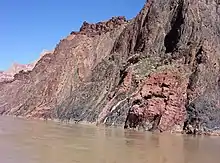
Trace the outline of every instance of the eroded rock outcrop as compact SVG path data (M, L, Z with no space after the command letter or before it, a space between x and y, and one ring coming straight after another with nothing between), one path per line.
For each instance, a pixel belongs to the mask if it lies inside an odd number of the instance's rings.
M40 117L64 120L85 121L98 124L113 125L118 125L128 127L134 128L141 125L151 124L150 130L173 131L178 127L188 133L205 133L220 129L220 99L219 93L220 49L219 45L220 41L220 15L219 2L212 0L165 0L148 0L138 15L130 21L126 21L124 17L117 17L105 22L94 24L89 24L85 22L79 32L74 32L59 43L53 53L47 54L41 58L30 72L17 74L14 81L9 83L1 83L0 88L0 110L2 114L6 114L29 117Z
M149 75L142 83L142 85L138 92L132 99L132 105L129 111L129 114L134 114L132 118L135 116L140 119L134 124L134 128L135 127L140 124L145 123L146 120L148 123L153 122L152 126L151 126L150 130L155 130L164 131L171 130L173 126L178 124L182 125L186 118L186 111L185 107L187 100L187 96L186 92L187 92L188 79L186 75L183 71L181 75L179 71L174 71L175 69L172 71L168 70L164 70L161 72L156 72ZM127 118L127 123L131 122ZM125 124L127 129L128 124Z
M105 22L101 22L94 24L89 24L88 22L84 21L82 27L81 27L79 32L74 31L70 33L72 34L81 34L86 35L92 37L97 36L95 35L100 35L104 33L109 32L121 26L122 25L127 24L128 22L124 16L120 16L118 17L113 17L109 20Z

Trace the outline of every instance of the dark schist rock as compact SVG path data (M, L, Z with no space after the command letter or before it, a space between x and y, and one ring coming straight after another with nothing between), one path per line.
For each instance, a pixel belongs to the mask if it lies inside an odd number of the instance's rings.
M59 119L63 121L74 121L78 122L85 121L90 123L101 124L119 126L126 128L138 128L146 130L162 132L166 131L190 134L201 134L218 135L220 124L220 81L219 77L220 67L220 15L219 2L212 0L199 0L195 1L189 0L148 0L143 8L135 18L129 21L122 17L114 17L108 21L95 24L84 22L79 32L73 32L65 39L61 41L53 52L42 57L31 71L19 73L11 83L0 83L0 108L1 114L21 116L32 118Z

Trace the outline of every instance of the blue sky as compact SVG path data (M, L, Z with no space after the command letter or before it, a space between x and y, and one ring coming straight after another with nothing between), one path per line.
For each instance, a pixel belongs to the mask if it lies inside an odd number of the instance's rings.
M14 62L25 64L36 60L44 49L52 50L61 39L67 36L70 32L74 30L78 31L83 21L87 21L92 23L108 19L114 16L125 16L130 19L134 17L140 10L143 7L145 0L61 0L0 0L0 70L5 70Z

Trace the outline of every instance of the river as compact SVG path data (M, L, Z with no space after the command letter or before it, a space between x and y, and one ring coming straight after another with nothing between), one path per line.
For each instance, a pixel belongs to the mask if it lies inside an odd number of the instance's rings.
M153 134L148 132L126 131L122 129L97 127L88 125L70 125L52 122L51 121L47 122L34 120L27 120L10 117L0 117L0 162L3 163L220 163L220 137L199 137L165 134Z

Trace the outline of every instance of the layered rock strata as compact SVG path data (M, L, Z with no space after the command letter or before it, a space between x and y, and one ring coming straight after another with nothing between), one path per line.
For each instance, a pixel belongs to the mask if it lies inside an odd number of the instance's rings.
M73 32L65 39L59 43L53 53L47 54L38 61L32 71L17 73L13 81L1 83L0 88L0 113L5 114L29 117L39 117L64 120L85 121L98 124L117 125L133 128L149 124L149 130L168 131L174 131L178 128L188 133L210 133L219 129L220 125L219 70L220 66L220 24L219 26L220 16L219 2L212 0L165 0L148 0L143 8L135 18L129 21L122 17L115 17L108 21L95 24L84 23L79 32Z

